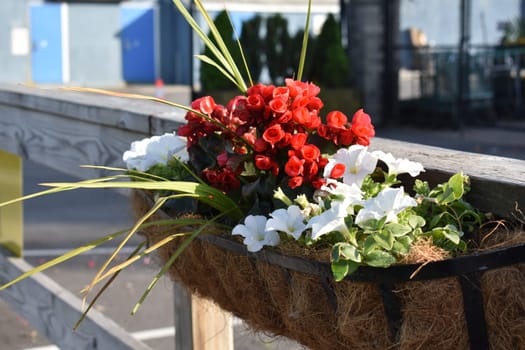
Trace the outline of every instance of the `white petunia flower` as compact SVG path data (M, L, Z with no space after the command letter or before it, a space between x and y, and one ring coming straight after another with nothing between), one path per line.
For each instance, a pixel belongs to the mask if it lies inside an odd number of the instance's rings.
M153 166L157 164L166 164L173 156L177 156L183 161L188 161L188 155L186 149L187 142L185 138L172 133L167 133L161 136L155 136L132 142L130 150L124 152L123 159L126 164L128 169L135 169L141 171L146 171Z
M347 208L348 214L353 214L353 206L362 204L363 198L363 194L361 190L358 185L354 183L350 185L348 184L339 182L332 179L328 179L326 184L321 187L321 190L326 192L336 197L331 199L332 203L338 201L342 203L343 207Z
M270 214L271 218L267 220L266 226L266 230L273 230L286 233L291 236L297 241L306 227L301 209L296 205L292 205L285 209L278 209Z
M371 173L375 170L377 163L377 158L369 152L367 147L360 145L353 145L346 149L339 149L329 160L328 164L325 166L323 176L326 178L330 177L332 170L336 164L342 164L346 167L343 176L343 183L350 185L354 183L360 187L365 176Z
M392 175L394 174L396 175L406 173L410 174L410 176L415 177L424 171L423 165L420 163L401 158L397 159L390 153L386 153L382 151L375 151L371 153L387 165L388 169L388 174Z
M319 215L312 217L307 224L307 228L311 228L311 239L316 240L320 237L328 233L336 231L348 235L349 233L348 227L346 225L345 221L345 217L349 214L346 207L340 202L333 202L331 208L325 211Z
M379 220L386 217L386 222L397 222L397 214L408 207L412 207L417 205L416 201L405 193L403 187L399 188L387 188L383 190L375 197L368 199L363 203L364 207L359 211L355 219L355 223L359 226L367 221L371 219Z
M258 216L250 215L245 218L244 224L239 224L235 226L232 232L233 235L240 235L244 237L244 243L247 247L248 251L252 252L256 252L260 250L265 246L275 246L279 244L280 240L278 233L274 230L265 230L267 219L265 216L257 215Z

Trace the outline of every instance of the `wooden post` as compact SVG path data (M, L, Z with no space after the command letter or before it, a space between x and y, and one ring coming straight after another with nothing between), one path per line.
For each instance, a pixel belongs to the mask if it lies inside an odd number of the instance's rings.
M195 296L192 296L192 317L194 350L213 350L218 349L233 350L233 327L231 314L223 310L212 302Z
M0 245L4 246L16 256L21 257L23 248L23 207L21 202L0 208ZM14 198L22 197L22 159L16 155L5 152L0 149L0 202L4 202Z
M190 349L197 350L213 350L217 349L226 350L233 350L234 346L233 341L233 326L231 314L223 310L210 301L191 295L184 286L174 281L175 331L175 350L182 350Z
M175 342L175 350L193 349L192 324L192 308L191 295L184 286L177 282L173 282L174 292L174 304Z

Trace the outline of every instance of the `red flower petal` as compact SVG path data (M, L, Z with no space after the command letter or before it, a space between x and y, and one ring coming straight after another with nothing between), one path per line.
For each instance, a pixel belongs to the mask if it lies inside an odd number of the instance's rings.
M289 179L288 184L291 189L294 189L302 185L303 181L303 177L301 176L296 176Z
M262 136L264 140L272 145L274 145L278 142L284 137L285 133L282 129L281 125L279 124L274 124L274 125L265 130Z
M332 168L332 169L330 173L330 177L336 179L337 179L343 176L345 172L346 168L344 164L338 163Z

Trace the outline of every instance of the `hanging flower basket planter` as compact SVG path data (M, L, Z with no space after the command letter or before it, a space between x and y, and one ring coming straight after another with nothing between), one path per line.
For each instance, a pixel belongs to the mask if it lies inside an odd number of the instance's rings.
M395 265L388 268L362 267L342 281L334 281L328 260L295 251L291 254L283 249L268 249L254 253L247 251L246 247L226 232L222 235L200 235L177 259L170 269L171 278L182 283L193 293L212 300L222 308L245 320L255 331L268 332L277 336L285 336L313 349L525 349L525 231L517 232L492 234L484 250L451 259L424 263ZM141 217L151 206L151 199L143 192L136 192L132 200L136 213ZM172 232L163 227L152 227L142 231L147 240L153 244ZM180 242L175 241L158 250L161 261L166 263ZM167 217L162 212L156 215Z
M211 95L198 98L189 106L153 99L186 110L185 123L175 132L135 141L123 156L127 169L107 168L123 174L73 183L47 184L63 191L79 188L134 188L133 203L138 220L93 279L86 291L155 250L164 266L154 280L166 272L197 295L209 299L244 320L255 330L288 337L312 349L441 349L525 349L525 232L521 228L484 231L488 220L482 211L492 211L501 217L509 216L509 197L516 201L525 196L522 178L511 185L492 180L473 187L471 205L465 198L472 182L460 169L469 169L468 163L449 167L458 173L426 171L420 163L368 148L376 132L370 116L361 108L350 118L338 110L325 112L318 85L302 80L310 11L310 0L301 56L296 79L286 78L283 86L246 82L200 0L195 3L210 27L217 45L206 36L180 0L174 3L218 59L203 56L199 58L221 70L241 91L225 105L217 104ZM5 288L33 273L73 257L123 233L119 231L74 250L0 287ZM140 229L150 247L140 244L124 262L109 268L115 257L136 231ZM523 173L521 164L513 168L508 159L491 174L500 174L502 166L511 172ZM428 162L441 156L421 153ZM127 176L131 182L117 181Z

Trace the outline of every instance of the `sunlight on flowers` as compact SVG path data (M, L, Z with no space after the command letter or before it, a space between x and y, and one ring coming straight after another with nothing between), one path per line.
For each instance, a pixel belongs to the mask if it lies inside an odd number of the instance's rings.
M337 164L341 164L344 165L344 172L342 173L343 183L350 185L353 184L361 185L365 176L371 173L375 170L377 162L377 158L369 152L367 147L360 145L353 145L348 148L340 148L330 159L324 170L324 178L333 177L333 173L332 171Z
M251 252L256 252L260 250L265 246L277 246L280 242L280 238L277 232L273 230L267 230L265 229L267 221L267 217L260 215L250 215L245 218L244 224L240 224L234 227L232 234L244 237L244 243L247 247L247 250Z
M331 232L340 232L346 235L349 235L349 229L345 222L345 219L348 215L348 207L341 202L333 202L331 208L318 215L311 218L308 223L307 228L311 228L311 238L316 241L318 238Z
M372 152L372 154L387 165L389 175L397 175L407 173L411 176L414 177L418 176L420 173L424 171L423 164L416 162L403 158L396 158L390 153L386 153L380 150Z
M354 222L359 226L360 226L367 221L373 219L379 220L386 217L386 222L397 222L397 216L400 212L409 207L413 207L417 205L417 202L411 197L405 194L403 187L399 188L387 188L383 190L375 197L369 199L364 202L364 206L358 213Z
M334 202L341 202L342 206L347 208L348 214L354 214L353 206L362 204L363 198L363 193L357 184L353 183L349 185L349 184L338 182L332 179L328 179L327 184L322 187L321 190L325 191L331 195L331 200Z
M283 232L292 237L297 241L306 228L306 224L304 222L304 218L301 209L296 205L292 205L285 209L278 209L270 214L271 218L267 221L266 226L266 230L273 230Z
M186 150L187 141L186 138L178 136L174 133L166 133L161 136L155 136L132 142L130 150L126 151L123 155L123 159L126 164L128 169L135 169L139 171L146 171L155 165L160 164L167 164L170 159L175 156L179 157L183 161L188 161L188 154Z

